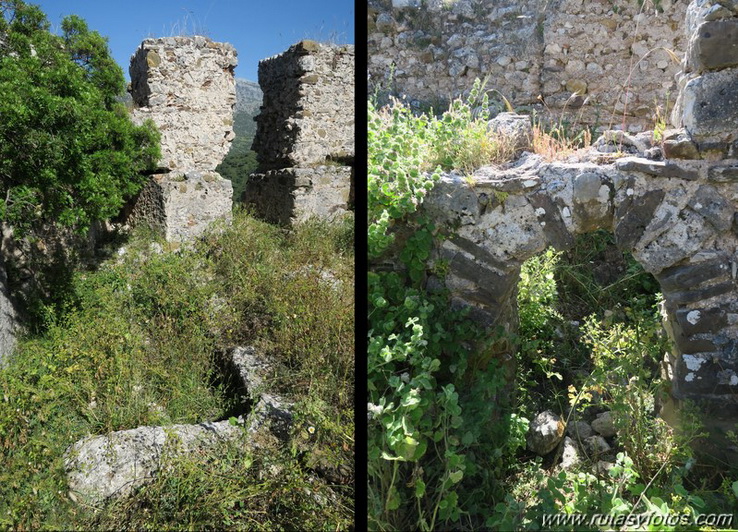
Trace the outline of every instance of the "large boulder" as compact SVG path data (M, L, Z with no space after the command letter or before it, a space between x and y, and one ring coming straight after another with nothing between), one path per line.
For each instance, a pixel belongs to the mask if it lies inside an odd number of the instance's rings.
M528 449L537 454L543 456L553 451L560 442L564 436L566 425L560 416L550 411L545 411L538 414L530 424L527 440Z
M235 439L245 434L240 427L231 425L228 421L203 423L196 425L175 425L168 427L141 427L83 439L72 445L65 455L65 462L70 492L75 499L86 504L96 504L109 499L128 495L135 489L152 481L160 470L163 455L175 457L212 446L220 441Z

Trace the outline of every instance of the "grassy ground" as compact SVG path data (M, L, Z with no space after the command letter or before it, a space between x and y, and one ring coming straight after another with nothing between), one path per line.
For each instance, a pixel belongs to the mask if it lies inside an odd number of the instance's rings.
M191 249L175 249L164 241L152 246L150 234L132 234L122 254L115 253L94 271L76 271L69 296L51 317L44 334L23 338L0 379L0 528L141 529L223 527L258 529L346 529L353 521L354 257L352 224L309 223L288 232L238 213L231 227L206 237ZM68 496L62 461L65 448L84 436L140 426L222 420L234 407L234 400L217 376L216 360L218 351L235 345L253 345L283 363L287 370L275 388L295 401L296 430L288 446L251 455L232 444L201 457L173 460L158 479L131 498L99 510L75 505ZM315 427L315 433L306 437L305 427Z

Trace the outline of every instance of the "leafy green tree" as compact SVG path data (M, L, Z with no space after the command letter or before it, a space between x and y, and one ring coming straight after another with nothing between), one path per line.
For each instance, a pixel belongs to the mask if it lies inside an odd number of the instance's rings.
M83 19L71 15L62 22L62 36L51 34L46 16L38 7L19 0L0 0L0 221L12 225L19 234L51 222L84 230L93 220L114 217L127 199L139 191L146 179L146 173L154 168L159 157L159 136L151 122L141 126L133 126L124 106L115 99L124 92L125 83L122 70L111 58L106 39L88 28Z

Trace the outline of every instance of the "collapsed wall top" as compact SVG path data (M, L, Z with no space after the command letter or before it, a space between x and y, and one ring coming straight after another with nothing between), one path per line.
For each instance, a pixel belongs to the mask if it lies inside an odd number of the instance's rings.
M290 47L286 52L261 61L258 70L259 81L264 97L260 114L256 117L257 131L253 145L261 168L265 170L294 167L304 167L324 163L327 159L345 163L354 157L354 61L355 51L353 45L340 46L321 44L314 41L305 40Z
M683 127L692 145L690 150L678 150L686 153L672 154L666 149L667 158L671 155L687 158L699 158L715 160L738 158L738 136L735 125L738 120L738 2L706 0L693 0L687 8L686 27L689 43L678 78L679 92L672 115L672 123L677 127Z
M186 171L196 169L200 171L214 170L226 155L233 139L233 110L236 99L234 69L237 64L237 52L229 43L217 43L203 36L145 39L132 57L130 66L131 86L130 90L135 107L132 113L133 122L140 123L149 118L153 120L161 133L162 158L159 166L172 170Z

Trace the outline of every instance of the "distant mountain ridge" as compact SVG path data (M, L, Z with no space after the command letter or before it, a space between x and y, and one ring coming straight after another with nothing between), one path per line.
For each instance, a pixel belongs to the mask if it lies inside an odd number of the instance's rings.
M258 83L240 78L236 78L236 102L235 113L244 112L254 115L258 112L262 102L263 95Z
M253 118L259 113L262 103L263 95L258 83L236 77L236 105L234 111L234 131L236 136L229 152L216 170L225 178L232 181L234 192L234 201L239 202L248 177L257 167L256 154L250 149L256 132L256 123Z

